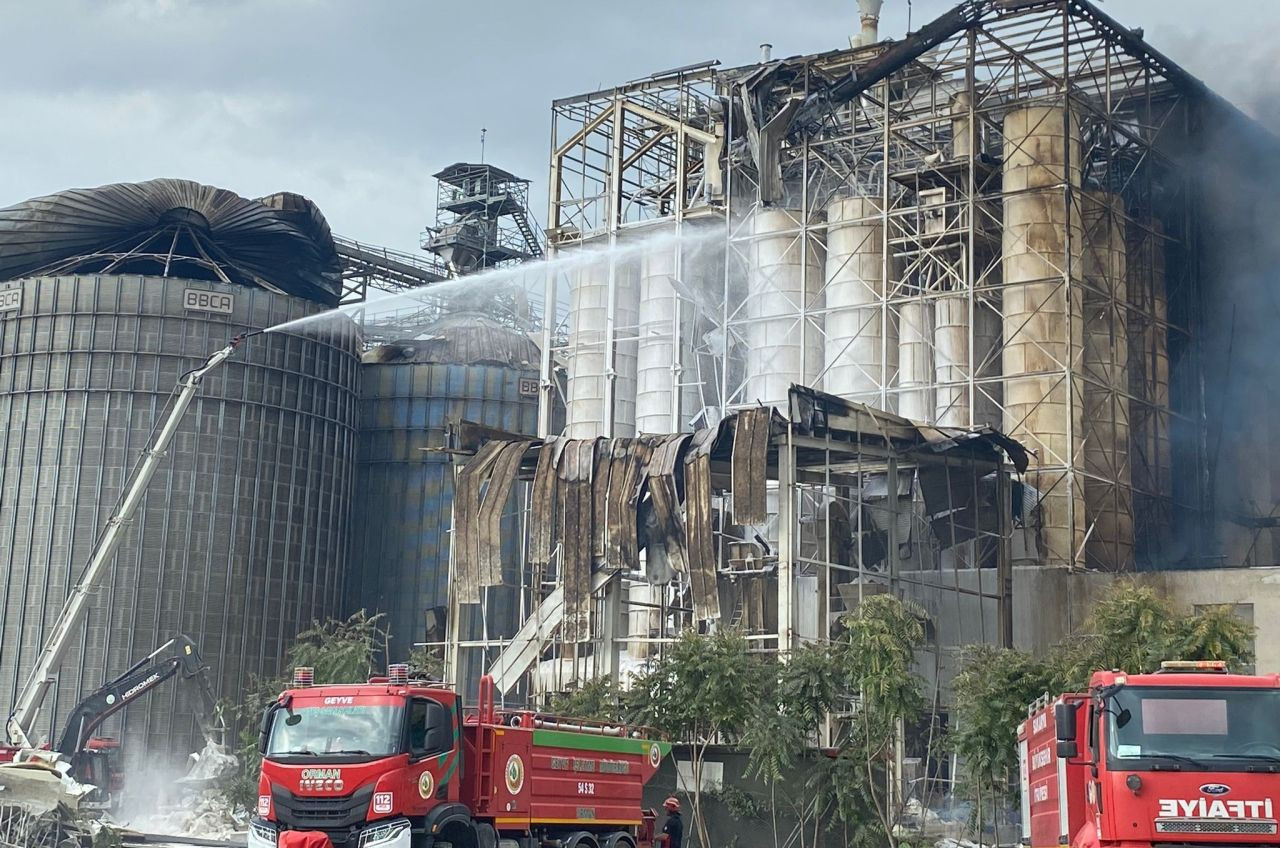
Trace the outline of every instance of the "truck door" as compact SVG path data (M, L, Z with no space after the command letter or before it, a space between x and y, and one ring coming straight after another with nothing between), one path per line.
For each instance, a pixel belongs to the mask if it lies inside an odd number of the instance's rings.
M407 746L410 754L410 776L417 783L415 788L418 801L414 806L423 811L435 805L438 801L457 798L458 756L452 711L433 699L418 697L411 699L409 709Z

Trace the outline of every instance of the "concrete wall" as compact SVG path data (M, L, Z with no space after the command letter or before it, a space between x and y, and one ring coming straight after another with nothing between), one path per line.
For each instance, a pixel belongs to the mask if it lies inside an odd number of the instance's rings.
M1255 647L1257 669L1262 672L1280 672L1280 567L1144 572L1128 576L1141 584L1155 587L1179 606L1189 610L1198 605L1231 604L1253 604L1253 622L1258 628ZM1039 652L1082 626L1094 601L1119 576L1098 572L1070 573L1064 569L1042 568L1015 568L1014 587L1014 631L1018 647Z
M1040 654L1066 636L1082 628L1095 601L1115 580L1128 578L1155 587L1188 611L1199 605L1230 604L1252 604L1252 619L1257 629L1255 648L1257 672L1280 672L1280 568L1231 568L1145 572L1123 575L1101 572L1072 571L1064 567L1039 566L1014 568L1013 605L1015 647ZM902 576L918 581L914 589L908 582L906 594L929 611L939 645L958 646L995 640L998 633L995 601L939 588L957 586L962 590L976 591L981 578L983 592L990 594L994 588L994 572L967 570ZM935 672L941 683L946 701L949 684L959 665L959 648L944 648L935 664L931 658L920 665L927 685L933 685Z

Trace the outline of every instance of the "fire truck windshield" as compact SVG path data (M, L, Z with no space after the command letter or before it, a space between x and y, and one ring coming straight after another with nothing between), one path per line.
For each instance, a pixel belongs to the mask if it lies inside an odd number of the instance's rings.
M403 706L386 704L302 707L278 712L273 720L266 754L277 757L290 756L304 757L319 756L387 756L400 751L403 726Z
M1273 719L1280 710L1280 690L1256 688L1123 687L1109 699L1106 706L1108 761L1124 769L1201 770L1222 770L1226 767L1280 769L1280 724Z

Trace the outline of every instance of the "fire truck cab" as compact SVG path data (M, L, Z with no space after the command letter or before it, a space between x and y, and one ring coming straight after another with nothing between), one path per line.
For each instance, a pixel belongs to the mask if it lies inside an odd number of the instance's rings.
M1280 675L1230 675L1222 662L1165 662L1157 673L1132 675L1117 671L1094 673L1088 692L1043 698L1030 706L1027 719L1018 728L1024 845L1030 848L1176 845L1280 845L1276 817L1280 786Z

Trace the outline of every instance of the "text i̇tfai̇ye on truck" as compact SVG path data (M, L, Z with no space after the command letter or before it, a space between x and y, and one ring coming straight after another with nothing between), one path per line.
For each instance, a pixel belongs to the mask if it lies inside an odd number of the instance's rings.
M1087 692L1037 700L1018 730L1024 844L1034 848L1069 845L1073 848L1150 848L1157 845L1210 846L1280 844L1276 816L1280 785L1280 675L1229 675L1223 662L1165 662L1157 673L1094 672Z

